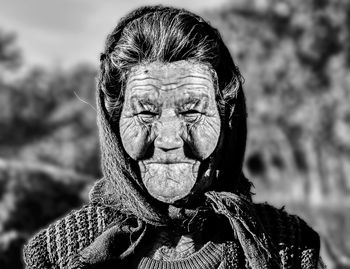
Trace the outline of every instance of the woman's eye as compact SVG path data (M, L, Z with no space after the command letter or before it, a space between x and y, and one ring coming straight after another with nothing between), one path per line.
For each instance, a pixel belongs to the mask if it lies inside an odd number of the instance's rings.
M180 114L188 121L193 121L191 122L198 120L202 113L198 111L194 110L189 110L187 111L181 112Z
M149 111L143 111L137 114L140 119L144 122L150 122L159 114Z

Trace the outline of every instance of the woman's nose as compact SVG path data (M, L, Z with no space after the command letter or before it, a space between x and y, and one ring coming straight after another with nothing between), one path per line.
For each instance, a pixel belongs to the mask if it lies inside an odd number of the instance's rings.
M181 129L181 122L173 117L172 118L164 120L159 122L157 130L157 136L154 143L155 147L163 150L164 151L168 151L176 149L183 147L183 141L180 135Z

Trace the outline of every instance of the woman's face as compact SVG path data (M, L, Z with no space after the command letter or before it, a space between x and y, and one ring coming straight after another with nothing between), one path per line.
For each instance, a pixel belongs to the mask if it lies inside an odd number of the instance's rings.
M124 102L120 120L120 134L124 148L131 158L137 161L139 165L143 184L151 195L162 202L172 203L190 194L197 180L199 167L202 161L212 154L219 140L221 122L215 99L215 87L212 74L207 65L185 61L178 62L164 64L157 61L147 65L139 65L131 69L126 85ZM210 174L208 170L200 180L200 187L196 186L195 190L207 188L211 183Z

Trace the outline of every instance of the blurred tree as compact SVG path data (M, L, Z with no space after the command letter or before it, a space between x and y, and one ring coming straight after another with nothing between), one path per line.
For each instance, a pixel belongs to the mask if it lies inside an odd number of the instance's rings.
M5 30L0 29L0 71L3 71L5 69L9 69L13 70L18 68L20 66L22 58L21 53L19 49L16 45L15 43L16 39L16 35L14 33L10 33L3 31Z
M250 132L250 144L254 144L254 151L248 146L248 160L251 152L256 160L256 151L263 151L261 163L265 164L266 169L260 169L265 175L252 175L258 186L261 178L287 190L295 187L295 199L306 199L314 203L323 203L339 195L346 196L350 193L350 180L345 176L350 168L343 160L350 161L350 140L348 134L350 130L350 114L349 85L350 70L349 65L349 40L350 2L345 0L325 1L249 0L229 3L223 8L207 13L212 22L220 29L231 50L236 61L246 79L245 87L248 101ZM276 170L276 152L286 165ZM269 142L262 133L269 129ZM286 153L286 144L291 150L291 155ZM280 148L273 154L271 148Z
M236 0L217 10L207 13L207 17L219 28L245 78L245 89L248 105L249 136L246 156L247 160L245 170L256 187L256 201L268 200L278 205L286 205L305 218L322 234L328 243L328 247L320 249L330 253L324 253L330 268L348 268L350 252L348 232L350 201L350 63L350 2L346 0L309 0Z

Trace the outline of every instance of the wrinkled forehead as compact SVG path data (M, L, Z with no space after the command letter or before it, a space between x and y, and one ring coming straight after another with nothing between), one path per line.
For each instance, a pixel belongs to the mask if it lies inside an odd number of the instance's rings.
M211 76L211 72L213 72L212 68L208 64L192 61L181 60L179 61L168 63L159 62L143 63L135 66L131 68L130 73L131 76L136 75L140 75L144 73L156 76L164 79L168 77L175 76L182 76L186 75L189 70L194 73L205 73Z
M187 61L178 61L170 63L154 62L147 64L142 64L135 66L130 70L126 84L127 88L132 89L137 88L138 85L152 85L163 91L169 91L183 85L202 85L209 88L214 88L216 83L216 73L209 65L202 63Z

